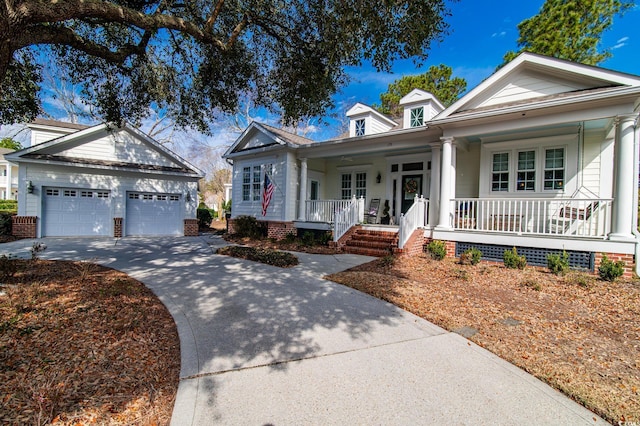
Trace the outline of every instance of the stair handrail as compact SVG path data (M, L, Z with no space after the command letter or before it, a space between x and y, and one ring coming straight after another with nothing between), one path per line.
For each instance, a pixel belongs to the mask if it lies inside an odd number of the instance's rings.
M360 222L360 217L364 213L359 211L363 209L364 204L362 198L359 200L353 195L350 203L345 207L341 209L336 209L334 216L334 224L333 241L336 242L353 226Z
M421 196L415 195L414 202L407 212L401 215L399 219L398 249L403 249L413 232L426 223L426 219L425 215L426 209L426 200Z

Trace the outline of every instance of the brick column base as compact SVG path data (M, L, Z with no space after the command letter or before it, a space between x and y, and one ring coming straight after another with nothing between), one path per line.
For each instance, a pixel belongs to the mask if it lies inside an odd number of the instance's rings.
M184 236L198 236L198 220L196 219L185 219L184 222Z
M269 221L265 223L267 223L267 237L272 238L276 240L281 240L286 238L290 234L296 234L297 230L294 226L293 222Z
M37 216L12 216L12 235L19 238L37 238Z
M115 217L114 220L114 234L113 236L117 238L121 238L123 236L123 232L122 228L123 218Z
M424 235L424 230L420 229L416 229L413 233L409 238L406 243L403 249L397 248L398 247L393 248L393 254L401 256L414 256L419 254L424 251L425 240Z

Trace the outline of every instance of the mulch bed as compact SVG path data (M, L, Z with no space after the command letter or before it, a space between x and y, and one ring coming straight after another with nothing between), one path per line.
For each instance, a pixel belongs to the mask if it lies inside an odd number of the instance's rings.
M3 280L0 292L0 424L129 424L148 425L169 424L179 379L180 353L176 326L167 310L152 292L139 282L118 271L84 262L12 260L19 271L14 275Z
M620 280L613 283L599 280L595 276L573 272L563 277L554 275L541 268L529 267L523 271L508 269L498 264L461 265L450 259L439 262L422 255L409 258L381 259L326 278L390 302L446 329L469 336L471 340L555 387L611 422L640 422L640 282L630 280Z
M246 237L239 237L233 234L224 234L224 240L237 244L260 248L273 249L285 251L293 251L314 254L336 254L341 252L339 249L325 245L316 244L312 245L305 245L302 241L298 240L291 242L284 240L277 241L272 239L254 239Z

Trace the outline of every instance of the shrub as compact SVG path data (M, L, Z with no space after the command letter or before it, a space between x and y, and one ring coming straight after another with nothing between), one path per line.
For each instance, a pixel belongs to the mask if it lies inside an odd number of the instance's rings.
M433 259L440 260L444 259L446 255L446 244L442 241L437 240L433 240L427 244L427 250L430 254Z
M478 249L474 247L466 250L460 257L460 264L468 264L475 265L479 263L482 257L482 252Z
M523 270L526 266L526 257L523 255L518 255L515 246L510 250L504 250L503 257L504 265L508 268L514 269L518 269Z
M213 216L208 208L204 207L206 208L198 208L197 211L197 216L198 224L199 228L209 228L213 219Z
M289 267L297 265L299 263L297 257L290 253L271 249L239 246L228 246L218 249L216 253L258 262L274 266L283 267Z
M530 288L536 291L540 291L542 290L542 286L536 281L533 279L525 279L521 284L522 286Z
M563 250L562 255L558 254L547 254L547 266L550 271L556 275L564 275L569 269L569 256L567 252Z
M7 236L13 235L12 234L12 218L13 214L11 213L4 212L0 212L0 235Z
M257 239L267 236L266 227L258 222L255 217L243 215L244 216L238 216L234 221L234 227L236 234L240 237L247 237Z
M303 244L306 246L313 246L316 242L315 236L313 232L309 231L305 231L303 234L301 239Z
M615 281L619 277L623 275L625 266L625 261L618 261L614 262L609 259L604 253L603 257L598 270L600 278L607 281Z
M15 213L13 214L17 213L17 201L15 200L0 200L0 212Z

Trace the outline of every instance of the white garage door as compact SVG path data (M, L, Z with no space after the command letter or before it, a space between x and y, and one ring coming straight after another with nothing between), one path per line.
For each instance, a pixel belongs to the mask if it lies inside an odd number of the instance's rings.
M126 216L125 225L126 229L124 234L133 236L142 235L183 235L183 207L180 194L151 193L141 192L128 192L127 197Z
M108 236L112 235L113 222L111 212L111 196L110 191L105 190L58 188L44 188L43 211L43 223L42 236Z

